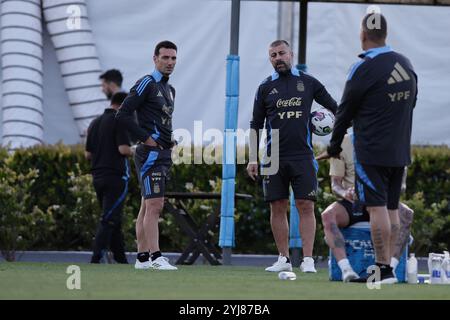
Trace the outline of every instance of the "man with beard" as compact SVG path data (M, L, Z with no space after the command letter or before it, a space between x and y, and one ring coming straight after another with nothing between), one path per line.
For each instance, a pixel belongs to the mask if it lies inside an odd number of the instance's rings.
M112 97L115 93L123 91L121 87L123 81L123 77L120 71L115 69L111 69L102 74L99 78L102 82L101 84L102 86L102 91L106 96L109 101Z
M289 187L292 187L296 205L300 215L300 230L303 247L303 261L300 268L304 272L316 272L312 256L316 226L316 222L314 214L314 204L317 192L317 175L318 165L314 158L311 137L311 125L310 120L311 106L314 101L335 113L338 105L320 82L313 77L292 67L293 61L293 53L288 42L284 40L276 40L269 46L269 55L270 61L275 70L272 76L266 78L257 90L250 127L259 142L259 131L265 126L268 131L267 154L270 158L273 149L278 147L279 159L270 159L279 163L278 171L274 174L267 174L267 164L262 163L261 170L265 202L270 202L271 216L271 227L279 254L279 260L265 270L271 272L292 271L292 267L289 257L289 247L288 243L289 227L287 217L287 211L289 192ZM258 164L257 157L258 143L250 143L250 161L247 168L249 176L254 180L258 175ZM271 138L277 130L279 134L279 145Z

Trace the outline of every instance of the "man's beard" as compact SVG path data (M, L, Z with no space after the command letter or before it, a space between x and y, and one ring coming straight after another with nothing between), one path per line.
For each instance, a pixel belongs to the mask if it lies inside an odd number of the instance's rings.
M284 74L288 73L290 69L288 65L284 62L278 62L275 67L275 68L278 73Z
M108 92L105 94L108 100L111 100L113 95L113 93L109 91L110 92Z

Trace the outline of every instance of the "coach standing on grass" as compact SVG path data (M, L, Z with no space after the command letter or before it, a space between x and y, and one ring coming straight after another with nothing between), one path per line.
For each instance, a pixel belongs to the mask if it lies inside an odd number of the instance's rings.
M177 55L177 48L175 44L169 41L162 41L155 47L153 59L155 66L154 72L140 79L131 90L118 112L117 119L129 130L130 134L139 141L135 154L135 162L142 195L141 206L136 223L136 229L138 252L135 268L142 269L177 270L175 266L170 265L167 258L162 257L159 246L159 232L158 221L163 208L166 179L172 164L171 155L171 150L174 144L172 140L172 115L174 108L175 89L167 82L175 67ZM134 122L134 114L136 110L138 123Z
M381 283L396 283L397 280L390 266L392 253L390 247L391 239L396 238L399 228L398 208L404 167L411 163L410 152L413 109L417 98L417 77L409 60L402 55L393 51L385 42L387 34L387 22L383 15L376 13L370 13L363 18L360 37L363 53L359 56L361 60L352 67L346 83L341 103L338 110L331 140L326 152L317 157L318 160L330 157L339 157L342 141L347 129L353 120L355 156L354 162L356 175L355 184L356 195L367 208L370 215L371 233L375 251L376 264L380 269Z
M293 68L293 53L288 43L283 40L276 40L269 46L269 59L275 70L274 74L266 79L258 88L254 103L253 114L250 126L259 140L258 134L265 124L268 134L267 152L270 153L272 141L272 130L279 130L279 145L274 145L273 148L279 148L279 159L271 159L279 162L279 169L277 173L270 175L264 172L264 167L262 174L264 175L263 186L265 201L270 203L271 217L270 216L272 230L279 254L279 260L265 270L271 272L292 271L292 267L289 257L289 227L287 219L287 211L290 185L292 186L296 205L300 215L300 231L303 247L303 261L300 268L304 272L316 272L312 256L313 250L316 226L314 211L314 204L317 192L317 173L318 167L314 157L311 138L310 113L313 100L335 113L337 104L320 82L312 76ZM254 180L258 173L258 162L250 162L247 168L248 173ZM254 156L257 152L258 147L254 148L250 143L251 159L258 159Z
M88 131L85 154L87 159L91 159L91 170L93 177L93 181L95 190L102 209L102 216L97 230L91 263L99 263L108 248L112 251L114 259L119 263L128 263L125 255L123 235L121 230L122 220L122 211L128 188L129 168L129 163L127 157L132 155L128 135L125 129L117 123L115 116L118 109L127 95L120 92L113 95L111 99L111 107L104 110L104 114L92 121Z

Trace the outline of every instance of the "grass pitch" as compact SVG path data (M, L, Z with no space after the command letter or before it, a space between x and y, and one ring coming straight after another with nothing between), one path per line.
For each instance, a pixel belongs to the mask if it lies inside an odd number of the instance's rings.
M178 271L135 270L132 265L101 265L79 264L81 272L81 290L70 290L65 286L70 275L65 272L70 264L52 263L0 263L0 299L146 299L171 300L178 299L197 300L227 300L231 299L260 300L347 299L450 299L450 285L410 285L406 284L382 285L380 290L369 290L365 284L348 284L328 281L328 270L322 269L316 274L304 274L296 270L297 281L278 280L277 273L265 272L263 267L209 266L181 266Z

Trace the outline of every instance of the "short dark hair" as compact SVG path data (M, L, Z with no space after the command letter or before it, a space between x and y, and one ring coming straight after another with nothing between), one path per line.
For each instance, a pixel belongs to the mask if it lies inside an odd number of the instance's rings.
M276 40L274 41L270 44L271 49L273 47L274 47L284 44L289 47L290 47L290 45L288 41L284 40Z
M368 39L374 42L379 42L385 40L387 36L387 22L385 18L382 14L378 13L368 13L363 19L362 23L362 27L364 31L367 35Z
M124 92L118 92L114 94L111 99L111 105L116 105L120 106L123 102L127 96L128 95Z
M173 49L176 51L177 51L177 47L173 42L165 40L158 43L155 48L154 53L155 56L158 56L160 52L159 52L161 48L172 49Z
M114 83L120 87L122 86L123 78L123 77L120 71L116 69L111 69L100 75L99 78L109 82L113 82Z

